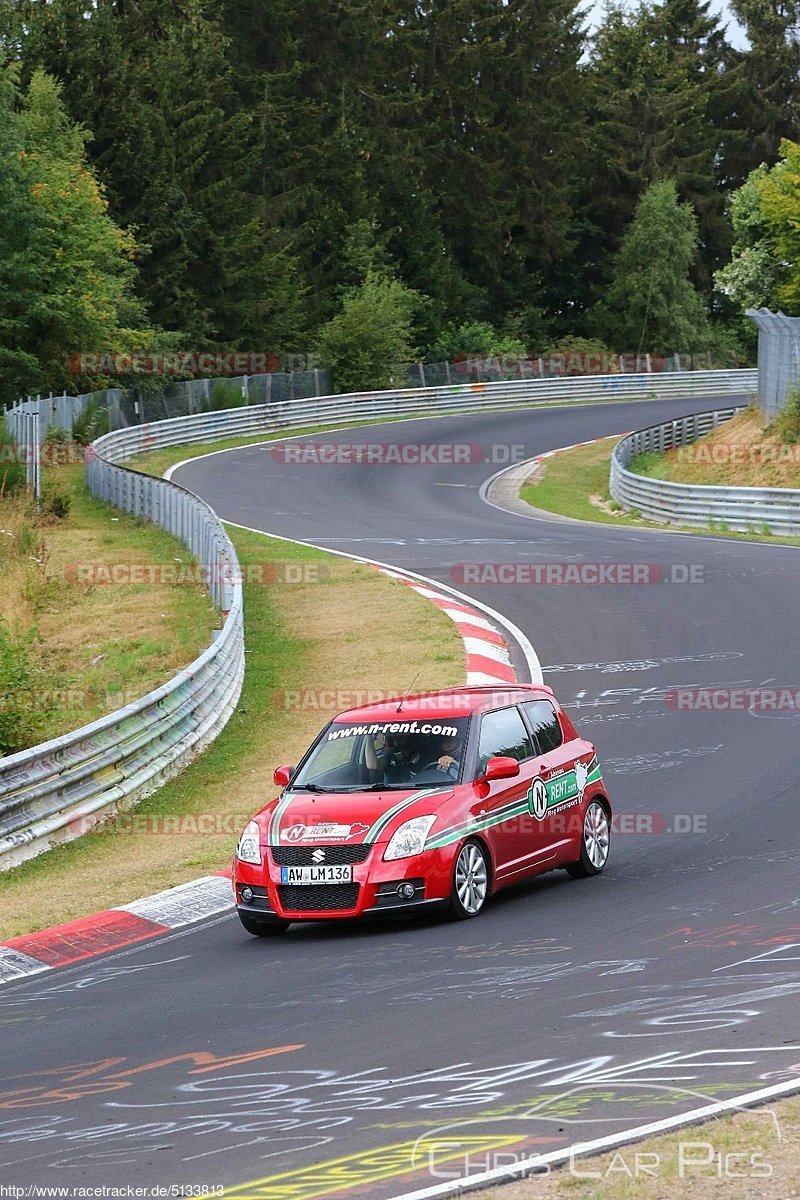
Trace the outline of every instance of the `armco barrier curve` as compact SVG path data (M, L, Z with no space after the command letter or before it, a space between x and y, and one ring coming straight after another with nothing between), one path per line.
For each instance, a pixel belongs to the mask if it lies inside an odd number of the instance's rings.
M211 508L192 493L165 480L143 475L116 465L118 433L111 433L98 440L86 469L88 486L96 496L130 513L151 520L183 541L207 573L210 593L223 615L222 628L215 632L211 646L169 682L135 702L69 734L0 760L0 867L6 870L52 846L78 836L93 822L131 805L176 773L220 733L235 707L241 690L244 667L242 592L236 553L222 525Z
M211 508L188 491L162 479L143 475L119 465L135 454L183 444L188 445L230 437L419 414L447 414L520 405L698 397L753 392L757 384L756 370L719 370L532 380L349 394L248 406L133 426L107 434L96 441L86 469L88 486L96 496L126 511L151 520L182 540L199 562L207 566L210 593L224 615L224 623L211 646L173 680L134 703L76 731L0 760L0 868L8 868L84 831L87 820L102 818L146 795L179 770L221 731L239 699L244 669L242 598L235 550ZM28 400L5 414L14 435L23 442L22 419L38 402Z
M764 532L800 537L800 489L724 486L691 485L639 475L627 469L633 458L643 452L661 453L690 443L710 432L743 410L739 407L718 410L686 417L636 431L622 439L612 453L610 473L610 492L613 499L627 509L635 509L644 517L661 522L706 528L717 526L736 532Z
M189 444L245 435L257 436L276 431L424 414L443 415L518 405L578 403L723 396L733 393L754 393L758 384L756 369L698 371L677 373L573 377L347 394L239 407L129 427L114 434L118 459L172 445Z

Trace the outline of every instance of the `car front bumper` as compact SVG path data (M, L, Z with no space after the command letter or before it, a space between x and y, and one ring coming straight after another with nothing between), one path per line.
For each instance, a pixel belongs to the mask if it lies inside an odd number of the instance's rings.
M234 858L232 879L237 909L255 919L300 921L351 918L420 911L449 900L454 856L452 847L428 851L408 859L383 861L386 843L375 843L365 862L352 865L352 883L345 885L286 885L281 883L281 867L273 862L269 847L264 848L264 860L261 865L249 864ZM253 894L248 900L241 893L246 887Z

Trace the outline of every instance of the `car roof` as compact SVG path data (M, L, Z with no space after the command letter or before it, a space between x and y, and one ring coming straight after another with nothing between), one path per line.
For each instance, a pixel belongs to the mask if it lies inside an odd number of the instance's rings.
M543 684L499 684L490 686L466 686L403 697L399 696L343 711L334 720L346 723L381 722L396 722L410 719L463 717L527 700L539 698L553 700L553 690Z

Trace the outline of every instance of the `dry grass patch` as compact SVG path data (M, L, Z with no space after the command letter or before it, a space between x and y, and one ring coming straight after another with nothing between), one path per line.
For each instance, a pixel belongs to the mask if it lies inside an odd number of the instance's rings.
M242 564L295 564L315 565L319 581L299 584L245 584L246 679L241 701L223 733L197 762L134 809L133 817L148 827L145 831L89 834L0 876L0 938L21 934L138 898L226 867L244 822L275 794L271 773L280 762L296 761L322 726L340 709L354 702L346 693L374 690L395 694L404 692L420 668L415 691L450 686L464 681L464 649L453 622L413 589L369 567L233 528L231 532ZM183 817L183 833L160 833L165 817ZM195 832L200 817L211 820L212 832Z
M663 455L649 454L638 456L631 464L631 471L683 483L705 485L800 488L800 443L785 443L775 427L767 425L759 409L752 406L717 429L685 447L680 447Z
M208 645L219 618L202 583L183 585L157 581L140 584L100 584L75 582L77 564L159 564L192 563L186 547L154 525L137 520L95 500L86 490L80 465L45 470L46 483L57 477L59 487L71 497L70 513L61 520L38 515L25 495L0 498L0 617L18 638L31 637L36 667L36 688L32 695L32 719L18 748L23 748L74 729L167 682L175 671L184 667ZM4 679L0 683L5 700L20 689Z
M607 1155L575 1160L574 1172L561 1167L546 1177L538 1176L479 1192L481 1200L639 1200L671 1200L675 1197L686 1197L690 1200L789 1200L800 1195L800 1099L793 1098L768 1107L758 1108L622 1147Z

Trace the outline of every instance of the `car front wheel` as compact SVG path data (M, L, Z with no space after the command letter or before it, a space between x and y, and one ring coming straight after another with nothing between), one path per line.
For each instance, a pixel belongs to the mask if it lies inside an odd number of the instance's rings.
M599 801L592 801L588 806L585 813L581 840L581 851L579 859L575 862L567 865L566 869L573 878L584 878L599 874L605 868L610 848L610 829L607 811Z
M461 849L455 862L451 894L450 909L453 916L458 919L469 919L478 915L484 906L489 890L489 872L486 854L482 846L477 841L467 841Z

